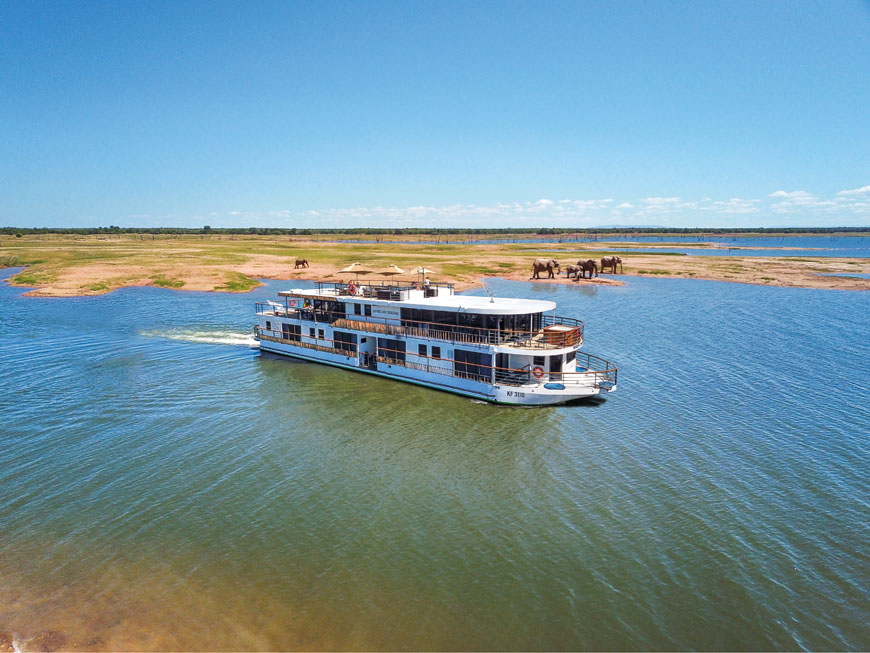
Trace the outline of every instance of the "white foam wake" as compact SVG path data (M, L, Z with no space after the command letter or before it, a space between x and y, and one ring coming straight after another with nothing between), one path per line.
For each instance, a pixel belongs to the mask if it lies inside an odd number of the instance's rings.
M148 331L141 331L140 334L149 337L154 337L186 342L197 343L218 344L238 346L258 347L259 343L254 338L252 334L229 331L211 331L195 330L176 329L165 331L156 330Z

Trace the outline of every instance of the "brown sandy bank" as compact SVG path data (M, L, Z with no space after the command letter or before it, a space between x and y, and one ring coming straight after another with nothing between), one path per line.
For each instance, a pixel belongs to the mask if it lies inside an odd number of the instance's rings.
M553 243L549 252L541 253L539 244L407 244L391 242L357 243L327 243L288 237L244 236L205 237L197 236L144 237L133 234L108 238L104 236L33 236L0 239L0 264L27 266L8 281L14 285L33 287L28 295L58 297L102 294L123 287L147 285L186 290L236 292L246 292L259 285L258 278L338 280L338 270L357 260L376 269L394 263L409 271L421 265L432 270L431 279L456 283L459 290L475 286L486 276L528 281L535 257L554 256L563 266L590 258L597 260L610 253L607 243ZM792 287L858 290L870 290L870 279L830 276L824 274L870 273L870 259L779 256L740 256L736 249L733 256L687 256L662 253L619 253L624 262L624 275L602 275L591 280L579 280L578 284L619 284L628 276L652 276L697 279ZM296 269L296 258L307 258L311 267ZM541 279L535 283L575 283L562 277L555 280ZM626 243L612 243L613 247L625 248ZM711 245L699 243L699 251Z

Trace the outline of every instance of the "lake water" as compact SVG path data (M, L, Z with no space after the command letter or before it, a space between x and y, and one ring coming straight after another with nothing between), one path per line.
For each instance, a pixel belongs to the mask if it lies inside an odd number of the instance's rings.
M491 281L493 294L556 300L561 314L586 320L586 349L619 365L619 391L602 402L547 408L498 407L402 383L321 366L262 356L251 346L252 305L290 284L276 281L245 296L132 287L99 297L68 299L24 298L20 290L0 284L0 627L23 648L156 649L534 649L867 650L870 635L870 293L779 288L698 281L636 278L621 287L584 287Z
M661 247L655 248L630 248L608 247L606 251L628 254L674 254L690 256L711 257L799 257L842 258L865 257L870 256L870 250L863 252L841 249L828 249L814 250L810 249L794 250L759 249L734 249L690 247L684 248ZM541 249L532 251L547 252L572 253L583 253L592 258L599 258L603 252L593 249L583 248L581 249Z
M574 242L583 243L686 243L686 248L609 248L610 251L622 251L640 253L678 253L703 256L796 256L850 258L870 258L870 236L829 236L817 235L795 236L684 236L673 235L647 236L600 234L591 234L576 238L567 238L558 236L531 238L501 238L477 240L458 239L449 240L449 244L493 244L508 243L531 244L566 243ZM448 241L443 240L397 241L392 242L415 244L444 244ZM364 243L373 241L361 239L345 239L326 242ZM712 249L704 246L711 243L725 249ZM735 247L748 248L739 250L728 250Z

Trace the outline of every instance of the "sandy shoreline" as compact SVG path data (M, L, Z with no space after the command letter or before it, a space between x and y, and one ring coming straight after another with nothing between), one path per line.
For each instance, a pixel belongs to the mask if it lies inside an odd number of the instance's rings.
M432 280L455 283L458 291L481 286L487 277L529 281L533 259L554 256L563 266L590 258L596 260L627 243L566 243L562 242L443 245L404 244L392 242L370 243L325 243L314 241L294 241L265 237L225 239L176 238L147 240L131 236L112 240L77 236L46 239L32 237L5 239L0 243L0 264L24 266L24 270L7 280L13 285L30 287L27 296L67 297L103 294L122 287L153 286L196 291L247 292L260 285L257 279L336 281L344 277L337 271L357 260L378 269L392 262L409 271L421 265L433 271ZM741 256L734 247L735 256L690 256L660 253L618 252L624 262L624 274L608 274L575 282L562 276L555 279L539 279L535 283L619 285L634 276L685 278L786 287L852 290L870 290L870 279L825 275L870 273L870 259L802 256ZM694 243L689 247L680 243L681 249L723 249L716 244ZM672 243L642 244L638 249L672 249ZM297 257L309 260L310 268L295 268ZM540 251L542 245L551 251Z

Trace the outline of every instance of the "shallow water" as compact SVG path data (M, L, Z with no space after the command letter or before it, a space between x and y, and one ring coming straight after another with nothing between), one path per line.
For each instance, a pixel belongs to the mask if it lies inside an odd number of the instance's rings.
M244 296L132 288L93 298L59 299L22 298L20 289L0 286L0 631L12 632L21 647L119 649L868 649L870 445L870 293L758 287L691 280L630 279L624 287L583 287L492 281L493 294L556 300L561 314L586 320L586 349L620 365L620 390L603 402L539 409L498 407L390 380L261 355L251 342L252 305L290 284L277 281Z
M853 278L857 278L870 279L870 273L856 273L848 272L846 273L819 273L818 276L833 276Z
M640 253L678 253L703 256L795 256L857 258L870 258L870 236L822 236L818 235L792 236L682 236L673 235L644 236L604 234L600 235L592 234L571 238L554 236L547 238L503 238L472 240L458 238L446 240L390 241L408 244L494 244L507 243L530 244L565 243L618 243L622 242L641 243L686 243L686 248L608 248L608 251L622 251ZM362 243L372 243L369 239L344 239L325 242ZM711 243L725 249L713 249L705 246ZM748 249L729 250L736 247ZM567 251L563 250L540 250L545 251Z
M681 248L674 247L640 248L608 247L606 251L628 254L665 254L706 257L798 257L839 258L870 257L870 250L846 249L757 249L705 248L701 246ZM588 249L543 249L531 251L568 253L575 252L583 252L590 257L597 258L602 253L598 250Z

